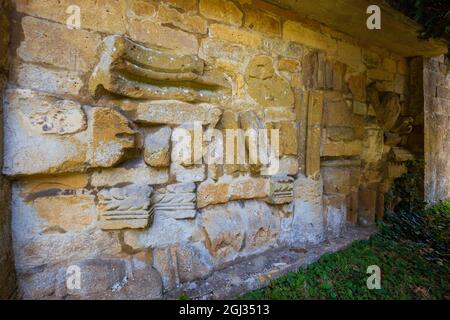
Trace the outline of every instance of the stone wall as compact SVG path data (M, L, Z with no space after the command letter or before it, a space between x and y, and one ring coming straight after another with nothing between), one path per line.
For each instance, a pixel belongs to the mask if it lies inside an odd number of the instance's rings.
M424 95L425 125L425 160L426 164L425 175L425 189L426 199L429 204L437 203L437 201L450 198L450 93L450 82L449 65L448 60L441 56L440 57L425 59L423 63Z
M11 224L10 201L10 188L9 181L2 175L0 175L0 299L8 299L14 297L16 289L12 247L11 236ZM9 9L9 1L3 0L0 3L0 101L3 101L3 91L7 81L8 59L9 25L9 20L7 16ZM1 157L0 166L3 159L3 126L0 126L0 135L1 139L0 146L0 153ZM0 112L0 118L2 118L2 112Z
M19 285L24 298L66 297L79 298L158 298L181 283L205 277L235 261L281 246L300 246L342 236L348 224L373 225L383 214L383 195L393 179L404 171L402 162L415 156L408 146L408 136L417 124L409 105L409 64L406 59L379 48L362 46L352 38L312 21L300 20L290 12L262 1L176 0L155 1L121 0L84 1L16 0L11 70L4 108L5 148L3 172L14 180L12 191L13 238ZM219 134L231 129L272 129L279 133L279 169L273 174L267 174L272 162L213 164L206 161L206 155L225 153L237 147L207 136L208 128ZM194 149L203 144L185 140L186 132L205 133L207 154L198 154ZM81 289L66 288L66 270L77 270L81 271ZM77 8L72 5L80 7L80 29L74 28ZM189 156L178 161L180 150L191 150ZM250 142L247 138L241 145L248 157Z

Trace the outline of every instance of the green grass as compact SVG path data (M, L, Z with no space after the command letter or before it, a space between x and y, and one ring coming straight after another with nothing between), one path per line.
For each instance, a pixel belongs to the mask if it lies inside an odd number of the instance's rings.
M404 211L388 215L386 222L381 225L379 233L367 240L354 242L351 247L340 252L325 255L307 268L292 272L272 282L268 287L248 293L240 298L245 299L425 299L450 299L450 271L449 262L450 202L444 202L432 208L414 213ZM378 265L381 270L381 289L369 290L366 285L368 276L367 267L371 265Z

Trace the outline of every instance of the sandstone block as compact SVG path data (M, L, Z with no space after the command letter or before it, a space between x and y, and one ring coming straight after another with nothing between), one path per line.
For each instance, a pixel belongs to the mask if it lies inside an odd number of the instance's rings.
M219 182L217 183L211 180L206 180L199 185L197 193L197 204L198 208L202 208L207 206L213 204L225 203L229 201L230 197L229 192L229 184L224 182Z
M87 228L95 221L96 215L94 196L90 195L56 195L58 196L40 197L34 200L32 205L41 219L43 219L46 226L42 230L60 230L60 232L80 231Z
M181 9L185 11L192 11L196 10L197 6L198 0L166 0L164 1L171 5L172 6Z
M149 130L145 136L144 147L144 159L146 163L150 166L155 167L165 167L169 166L170 162L170 138L173 131L168 127L160 127L160 128Z
M138 103L136 121L140 123L153 124L168 124L179 125L188 122L193 122L197 121L204 125L209 125L214 126L219 120L221 113L220 109L208 104L203 104L195 105L177 101L168 100L164 101L155 101Z
M62 100L53 96L41 93L37 93L27 90L12 90L7 93L7 106L5 110L5 131L8 138L5 142L4 167L4 173L10 175L25 175L49 173L79 172L88 167L111 166L123 160L127 150L135 147L135 133L129 126L128 120L117 112L109 108L99 108L87 109L87 118L84 111L78 103L67 100ZM41 160L29 162L34 157ZM43 153L46 157L42 158Z
M17 51L18 56L27 62L45 63L65 69L77 71L87 71L94 67L97 48L100 43L100 36L95 33L82 30L70 30L66 26L27 16L22 19L22 25L24 32L24 39L21 43Z
M99 169L93 171L91 178L91 185L95 187L112 187L120 185L136 183L137 184L146 184L150 185L155 184L163 184L169 182L169 170L165 168L155 168L149 167L142 161L134 161L125 163L125 165L120 167Z
M291 21L289 20L284 23L283 28L283 39L287 41L292 41L300 43L312 48L320 49L328 52L332 53L336 52L337 48L337 41L321 33L308 28L297 22Z
M192 245L177 245L166 247L156 248L153 253L154 267L158 270L162 277L164 288L166 291L174 288L180 284L196 279L208 277L212 270L212 263L210 255L204 246L200 242Z
M70 15L67 11L69 6L74 5L80 7L80 28L87 29L110 33L126 33L126 24L125 17L126 5L124 2L113 0L87 1L77 0L64 0L56 2L49 0L32 1L20 0L16 2L16 8L18 12L43 18L65 24Z
M210 37L219 39L224 40L228 42L239 44L253 48L260 48L262 44L262 37L254 33L233 27L228 26L219 24L212 24L209 28L209 33Z
M163 23L169 23L185 31L194 33L203 34L207 34L207 24L206 20L199 16L186 13L179 13L176 9L172 9L164 6L160 6L158 12L157 18Z
M83 85L83 81L82 80L77 72L61 70L53 70L36 65L25 63L16 63L13 68L12 75L13 73L13 80L19 87L56 94L63 94L78 95L80 90Z
M129 22L129 34L132 39L139 42L151 45L154 45L171 49L181 53L192 54L196 54L198 51L198 42L195 36L186 32L162 26L152 21L148 20L140 21L142 20L131 19Z
M243 14L236 5L232 2L228 0L200 0L199 6L199 10L202 15L206 17L206 18L233 25L240 26L242 23Z
M246 11L244 26L255 31L272 35L281 35L281 24L279 18L268 14L262 11L254 10L253 9Z
M264 198L269 195L269 184L267 179L263 178L241 177L235 179L230 183L229 188L230 200L238 200L251 199Z
M180 182L197 182L202 181L206 179L205 165L194 165L187 167L175 163L171 163L170 168L170 175L175 181Z
M92 146L93 158L91 161L92 165L96 167L109 167L121 161L125 158L127 149L132 149L136 147L136 133L130 126L129 120L116 111L110 108L94 108L92 111Z
M250 61L246 71L246 80L250 96L259 104L266 107L289 107L293 106L294 98L289 84L286 80L275 73L272 59L268 56L257 56Z
M332 142L324 144L322 149L321 156L335 156L333 157L342 156L357 156L361 154L362 150L362 140L353 140L355 141L345 142L340 141L338 142Z

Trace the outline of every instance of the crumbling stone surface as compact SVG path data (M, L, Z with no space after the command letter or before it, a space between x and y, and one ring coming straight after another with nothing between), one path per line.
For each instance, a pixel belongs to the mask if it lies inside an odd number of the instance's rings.
M76 0L81 12L80 28L67 28L69 1L15 1L14 29L19 32L9 53L0 52L0 89L7 85L3 109L4 125L3 172L13 183L11 200L13 244L20 292L27 299L53 298L64 299L144 299L169 297L183 289L200 298L229 297L232 293L266 284L269 275L275 276L300 265L292 248L313 248L308 262L354 238L350 236L355 224L372 226L382 215L383 194L394 178L404 171L404 161L417 158L417 141L424 123L416 107L422 103L412 90L415 63L379 48L358 46L355 40L316 23L298 21L284 10L260 1L178 0L152 1ZM431 110L425 122L438 117L434 130L445 131L444 107L448 97L446 86L430 76L443 75L443 62L430 62L427 83L439 97L426 97ZM65 285L71 265L84 270L80 289L72 290ZM228 266L249 260L251 274L232 276ZM11 261L12 251L2 246L8 231L0 235L0 259ZM431 186L438 195L446 190L445 178ZM12 57L11 77L6 81L5 56ZM223 285L223 289L196 281L206 278ZM435 145L445 145L445 133L438 135ZM4 16L0 14L0 35L6 28ZM441 172L447 172L443 158L437 158ZM0 212L2 232L9 218ZM2 199L9 197L7 186L1 190ZM287 253L288 262L272 252ZM0 185L8 185L2 176ZM252 148L256 141L260 149Z

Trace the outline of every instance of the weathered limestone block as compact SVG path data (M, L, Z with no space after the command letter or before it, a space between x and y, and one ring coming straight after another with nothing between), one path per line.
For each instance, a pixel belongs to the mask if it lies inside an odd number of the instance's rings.
M240 203L238 202L232 202L222 205L209 206L201 210L202 224L206 237L206 243L207 247L217 264L232 260L241 255L247 255L265 248L269 245L273 245L280 232L280 226L279 221L266 203L259 201L252 200Z
M117 230L129 228L136 229L146 228L149 224L153 217L153 211L150 210L150 196L152 192L152 188L147 185L130 185L125 187L119 188L103 189L98 193L99 205L99 227L104 230Z
M186 167L195 164L202 164L203 153L207 150L206 142L203 138L203 131L202 126L198 123L184 123L184 124L173 129L171 137L171 143L172 147L171 154L171 159L172 163L179 164Z
M85 130L87 126L86 116L80 104L76 102L68 100L63 100L55 96L33 92L28 90L9 91L9 102L12 108L22 116L23 121L28 121L27 125L37 134L54 134L58 135L73 134Z
M401 107L399 97L396 93L390 92L385 93L381 98L375 85L373 84L367 88L368 101L373 108L376 114L377 119L380 126L386 131L388 131L392 129L396 123L401 111Z
M169 185L164 188L156 190L152 198L152 210L154 210L155 214L167 216L176 219L190 219L195 218L197 212L196 209L196 202L195 183L180 183L178 184L173 184Z
M44 232L54 230L59 230L59 232L76 231L84 230L93 224L96 218L96 209L94 203L94 196L90 195L55 195L57 196L41 197L36 198L32 203L32 205L45 225L43 228Z
M404 162L410 160L414 160L415 158L414 154L410 151L404 148L398 147L393 147L389 153L389 158L391 161L399 163L400 162Z
M139 123L150 124L165 124L180 125L184 123L191 123L197 121L204 125L211 125L213 128L217 123L221 115L221 110L209 104L191 104L179 101L171 100L164 100L162 101L155 101L141 102L137 104L137 112L135 121Z
M250 61L246 71L246 80L248 87L248 91L251 97L259 104L265 107L288 107L293 106L294 101L294 97L289 84L287 81L275 73L272 59L268 56L257 56Z
M324 238L325 232L324 218L322 212L323 208L322 194L323 196L323 184L321 179L315 180L300 175L294 182L294 211L293 215L287 218L285 222L286 225L281 240L290 244L320 243Z
M202 208L212 204L216 204L225 203L230 200L229 187L229 183L220 181L216 182L210 179L199 184L197 192L197 204L198 208Z
M114 187L120 185L125 185L133 183L143 185L163 184L169 182L169 170L166 168L155 168L149 167L141 160L124 162L123 166L112 168L97 169L93 171L90 182L93 187Z
M312 48L320 49L331 53L335 53L337 49L337 44L336 40L321 33L307 28L300 23L292 21L286 21L283 26L283 39L287 41L292 41L300 43Z
M87 158L87 146L86 121L84 112L79 104L69 101L58 101L54 97L23 90L6 92L4 111L4 162L3 173L7 175L23 175L41 173L53 173L71 171L82 171ZM68 132L82 131L72 135L60 136L57 131ZM61 106L67 109L62 112L58 110ZM46 114L53 115L49 118ZM47 133L49 130L54 133Z
M199 10L201 14L207 18L221 22L224 22L228 24L239 26L242 24L243 13L239 9L234 3L228 0L200 0L199 6Z
M331 142L324 145L322 149L321 156L328 156L332 157L345 156L357 156L361 154L362 150L362 140L353 140L355 141L345 142L341 141L337 142Z
M165 167L169 166L170 162L170 138L173 131L168 127L165 126L154 129L151 129L146 133L144 143L144 159L146 163L150 166L155 167Z
M45 63L65 69L77 71L89 71L95 64L95 60L97 48L100 43L100 35L95 33L82 30L71 30L64 25L50 22L29 16L22 18L22 25L25 37L17 51L18 56L27 62Z
M194 165L187 167L175 163L171 163L170 168L170 177L174 180L181 183L188 182L198 182L202 181L206 179L206 169L205 165Z
M91 167L105 167L114 165L125 158L127 151L136 147L135 131L131 129L127 119L117 112L109 108L83 108L76 102L60 99L50 95L24 90L9 90L6 95L5 116L5 147L3 172L8 175L51 174L69 172L79 172Z
M42 196L29 201L21 197L22 190L17 183L13 187L12 206L12 229L16 268L20 272L27 272L46 265L59 264L92 257L111 256L118 256L122 251L117 232L103 232L89 222L95 220L95 199L90 195L83 195L79 194L71 195ZM59 208L54 206L60 204Z
M166 214L162 214L155 210L152 226L144 230L129 229L123 230L124 238L123 242L130 252L134 252L150 248L162 247L176 244L192 242L202 240L203 236L202 233L194 219L176 219Z
M211 272L213 267L210 255L202 243L196 243L192 244L180 244L172 246L157 248L153 251L153 255L154 267L158 270L161 275L165 291L170 290L183 283L197 279L207 277Z
M373 164L378 162L382 159L383 153L383 131L379 127L375 126L376 127L368 127L365 129L365 133L363 141L362 151L361 158L366 164Z
M268 179L262 178L256 178L244 176L240 177L232 180L230 184L229 189L230 200L240 200L253 199L264 198L269 195L269 186Z
M316 178L320 173L320 152L321 130L323 107L323 92L317 91L310 91L307 100L307 111L306 154L305 165L306 167L305 172L306 176Z
M49 0L30 1L26 0L15 1L17 11L27 14L40 17L60 23L65 24L68 19L69 15L67 11L69 6L76 5L80 8L80 23L82 29L90 29L110 33L125 33L126 29L125 12L126 6L125 2L113 0L88 1L72 0L64 0L56 2Z
M109 167L125 159L127 150L136 148L136 133L130 126L129 120L116 111L110 108L94 108L92 111L92 156L91 165L95 167Z
M284 176L272 176L269 181L270 181L268 203L277 204L281 204L288 203L292 202L293 198L293 184L294 180L292 177Z
M77 72L64 70L54 70L33 64L23 63L15 63L11 75L10 81L16 83L19 87L39 91L43 91L56 94L63 94L78 95L80 90L83 85L83 81Z
M298 155L298 129L296 123L293 121L281 121L279 122L274 122L267 125L267 129L272 129L279 130L279 139L280 155Z
M226 61L237 66L240 70L240 65L250 56L256 54L256 49L251 47L245 46L232 41L232 39L224 40L219 39L215 38L205 38L201 40L201 44L199 52L199 57L205 60L215 58L219 61Z
M347 208L346 207L346 199L345 195L339 194L328 194L324 196L324 216L326 228L326 235L328 239L337 238L341 236L345 228Z
M91 94L95 94L97 87L101 85L107 90L116 94L132 98L149 99L156 100L161 99L189 101L220 102L227 101L231 92L231 88L224 74L214 70L205 72L204 67L204 62L195 55L178 55L163 49L146 47L120 36L109 36L104 39L101 47L102 51L100 60L93 72L89 82L89 89Z
M323 179L324 192L328 194L333 194L337 193L347 195L353 191L357 191L360 183L360 170L361 160L330 160L328 161L323 161L321 165L322 166L321 170Z
M263 38L259 35L255 33L244 30L240 28L233 27L221 24L213 24L209 26L209 33L210 37L222 40L234 44L239 44L247 47L251 50L253 50L261 48L263 42Z
M128 25L128 33L131 39L138 42L157 47L161 47L170 49L180 53L193 54L197 53L198 49L198 42L196 36L186 32L161 25L149 19L130 19Z
M277 35L281 34L281 25L280 20L278 17L270 15L262 11L251 9L245 12L245 19L244 26L250 29L260 32L272 35Z
M185 31L194 33L203 34L207 34L207 21L201 17L197 15L193 15L188 13L181 13L176 9L171 8L164 6L160 6L158 11L157 18L163 23L169 23Z
M135 1L131 1L131 6L128 6L127 15L127 17L132 18L136 18L143 19L153 17L156 15L157 8L156 8L155 4L148 2L144 0L133 0Z
M279 159L279 164L278 171L274 174L279 175L289 175L294 176L298 173L299 169L299 162L297 157L289 156L285 156Z

